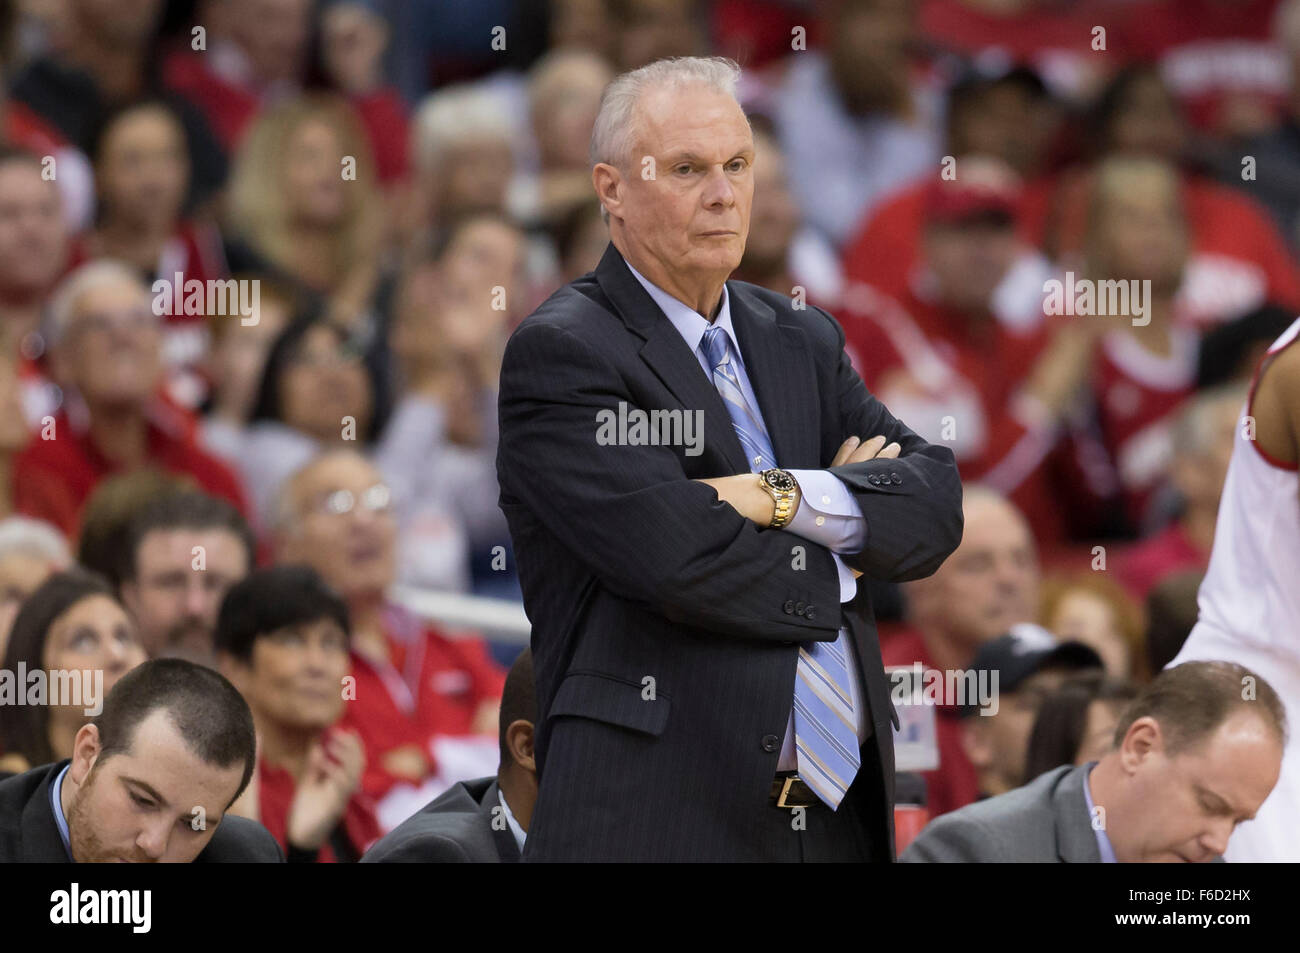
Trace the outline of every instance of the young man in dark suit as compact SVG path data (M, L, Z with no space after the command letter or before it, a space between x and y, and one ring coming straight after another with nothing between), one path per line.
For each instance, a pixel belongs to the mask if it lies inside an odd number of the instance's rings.
M233 687L216 672L177 658L148 661L121 678L104 701L101 713L77 732L72 759L32 769L0 783L0 862L281 862L281 853L269 833L257 823L224 814L246 786L254 766L255 742L251 711Z
M727 279L740 262L748 231L756 156L748 123L734 95L740 70L729 60L689 58L659 61L616 79L606 91L592 138L593 184L609 221L611 244L595 271L559 290L515 331L504 354L499 403L498 477L530 620L540 716L536 748L540 787L524 860L891 860L893 753L890 725L896 724L863 575L897 582L931 574L961 539L961 488L952 452L919 438L867 392L844 351L844 333L833 317L792 297Z

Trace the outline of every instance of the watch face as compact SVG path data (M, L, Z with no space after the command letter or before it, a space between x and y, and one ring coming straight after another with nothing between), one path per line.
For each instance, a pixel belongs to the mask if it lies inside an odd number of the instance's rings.
M788 472L778 469L773 469L764 472L763 476L765 480L771 487L779 492L793 492L796 485L794 479Z

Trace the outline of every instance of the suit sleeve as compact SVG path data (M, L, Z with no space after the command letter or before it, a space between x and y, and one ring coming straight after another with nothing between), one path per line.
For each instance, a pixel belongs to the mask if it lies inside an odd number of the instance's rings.
M960 863L997 862L1001 859L996 855L999 844L997 836L983 828L979 823L950 815L946 815L931 822L912 843L899 859L904 863Z
M851 435L866 440L881 434L901 446L897 459L872 460L829 469L851 490L866 520L866 540L857 552L842 554L847 564L869 576L898 583L931 575L960 542L963 528L961 483L952 450L928 443L893 416L881 402L869 393L844 350L844 331L826 311L818 310L834 327L839 350L835 383L842 428L832 452Z
M616 369L579 338L551 324L522 325L506 348L501 376L498 469L503 505L521 502L614 593L642 603L675 622L737 637L796 641L833 639L840 624L839 582L830 551L815 544L804 544L806 564L799 564L794 551L800 542L779 531L763 531L719 498L709 485L687 478L674 449L666 446L615 446L598 443L599 412L618 413L619 403L637 407ZM783 609L790 600L824 607L813 620Z

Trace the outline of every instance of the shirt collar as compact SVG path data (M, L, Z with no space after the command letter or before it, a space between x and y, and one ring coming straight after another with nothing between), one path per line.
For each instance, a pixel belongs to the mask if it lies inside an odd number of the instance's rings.
M1093 823L1094 809L1094 804L1091 796L1089 778L1092 770L1098 762L1091 762L1087 767L1083 784L1088 813L1088 822L1096 837L1102 863L1117 863L1117 859L1112 846L1104 829L1104 825L1099 828Z
M504 813L508 825L515 839L518 849L522 855L526 838L526 833L522 828L514 816L505 798L502 790L498 787L498 797Z
M705 331L711 326L721 327L730 339L733 354L739 354L739 347L735 335L730 312L728 288L724 282L719 311L712 324L686 304L651 282L624 259L631 273L645 289L686 342L693 352L698 350Z
M61 804L61 788L62 782L70 767L70 761L59 773L51 786L51 804L55 820L69 860L74 861L70 846L70 836L68 824Z

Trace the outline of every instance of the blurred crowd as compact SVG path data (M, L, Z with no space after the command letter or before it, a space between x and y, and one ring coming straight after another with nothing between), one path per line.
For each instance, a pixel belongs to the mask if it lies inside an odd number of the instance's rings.
M591 184L588 144L604 87L616 74L666 56L720 54L738 59L757 147L755 205L738 278L822 305L842 322L851 358L871 391L923 438L952 447L967 487L965 540L934 578L874 593L887 665L1004 668L1002 713L986 720L938 710L939 768L925 775L930 814L1013 788L1046 769L1095 757L1125 702L1173 657L1192 626L1226 470L1256 361L1300 308L1300 0L89 0L15 0L0 23L0 512L0 635L5 668L103 668L108 685L146 658L177 654L223 670L249 701L260 736L259 773L241 802L286 845L292 816L317 859L350 859L453 781L496 769L499 700L514 648L416 619L391 599L394 585L519 599L496 483L496 389L505 338L551 292L595 267L609 240ZM12 772L70 756L77 711L0 708L0 764ZM1132 281L1149 290L1106 318L1048 312L1049 282ZM308 786L325 750L346 776ZM326 806L310 826L295 786ZM1082 643L1083 651L1054 655L1053 641Z

